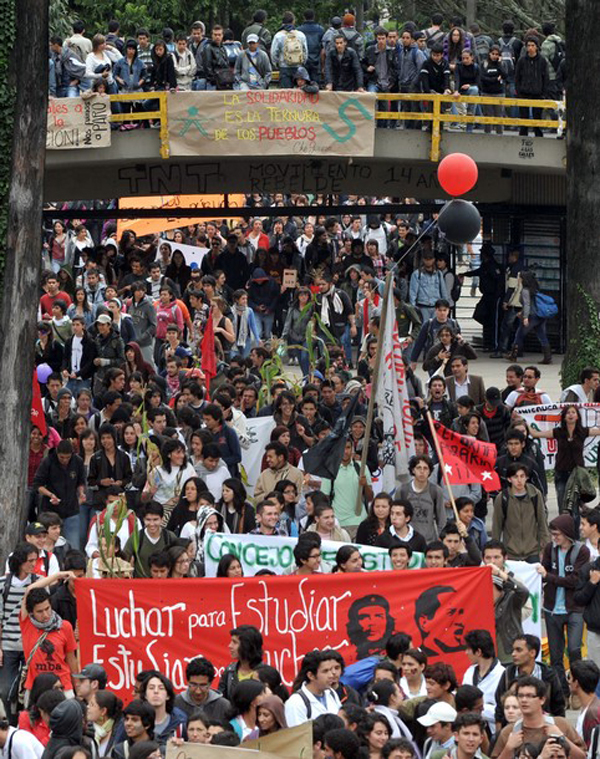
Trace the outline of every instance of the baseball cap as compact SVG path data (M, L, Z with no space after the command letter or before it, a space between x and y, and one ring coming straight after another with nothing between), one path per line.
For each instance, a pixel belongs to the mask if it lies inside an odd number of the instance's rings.
M485 395L486 399L490 404L495 405L499 405L501 401L501 395L499 389L495 387L490 387L486 390Z
M107 314L101 314L96 318L96 323L107 324L112 324L112 317Z
M47 533L47 528L39 522L35 522L28 524L25 530L25 535L39 535Z
M97 680L99 684L99 689L105 689L107 682L107 675L105 669L100 665L92 663L87 665L77 674L72 674L72 677L78 679L84 679Z
M257 43L259 42L259 38L258 35L254 34L249 34L247 37L247 43L255 42Z
M456 720L457 712L452 706L444 702L437 702L431 706L426 714L418 718L418 722L423 726L428 727L440 722L452 723Z

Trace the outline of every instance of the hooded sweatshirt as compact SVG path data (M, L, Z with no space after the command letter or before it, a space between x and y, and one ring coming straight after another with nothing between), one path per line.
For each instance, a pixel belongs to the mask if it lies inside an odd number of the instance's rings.
M50 718L51 736L41 759L53 759L61 748L80 745L83 734L83 713L81 707L76 699L69 699L56 706L52 712Z
M260 703L260 707L269 710L273 716L276 726L272 732L275 732L282 729L287 729L288 726L286 721L284 704L280 697L275 695L271 695L264 698ZM259 727L250 733L247 739L253 739L269 735L269 733L263 732Z
M260 311L259 307L263 306L267 309L261 313L271 314L274 310L281 290L273 278L268 276L264 269L256 268L253 273L248 292L249 305L255 312Z
M230 702L218 691L211 688L209 691L205 701L199 704L193 701L189 688L176 696L175 703L175 707L184 712L189 718L191 714L199 709L204 713L209 720L224 720L230 708Z
M581 572L590 559L589 549L578 541L574 522L572 517L568 514L561 514L550 522L550 528L558 530L570 540L569 546L565 552L552 542L548 542L544 549L541 565L548 571L544 579L543 598L543 607L546 612L563 613L562 609L566 609L566 613L583 611L583 607L575 601L575 591L578 585Z

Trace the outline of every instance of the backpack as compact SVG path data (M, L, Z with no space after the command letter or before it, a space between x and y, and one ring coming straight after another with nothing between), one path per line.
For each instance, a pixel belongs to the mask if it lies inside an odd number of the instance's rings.
M437 43L442 41L444 37L444 32L440 29L439 29L429 33L429 30L425 30L426 45L431 50Z
M360 57L360 44L361 36L359 32L355 30L351 36L349 36L342 31L342 35L343 34L347 41L348 46L356 52Z
M503 525L504 526L506 520L508 508L509 495L508 490L502 490L502 503ZM532 496L532 502L534 509L534 513L537 524L538 521L538 506L539 498L537 493Z
M282 52L283 63L287 66L301 66L304 62L304 49L301 41L296 32L294 30L290 31L286 31Z
M455 305L460 297L462 288L462 283L459 278L455 273L454 276L454 282L450 292L450 297L452 301L453 301Z
M480 62L486 61L488 57L492 42L492 40L486 35L480 34L475 39L475 50L477 57Z
M566 52L566 48L565 44L563 40L553 40L555 48L555 51L553 55L549 60L550 63L556 74L560 65L565 58Z
M501 37L498 42L500 48L501 58L506 73L507 79L512 80L514 79L515 69L515 55L514 44L517 40L517 38L513 36L507 41Z
M311 719L312 711L312 706L310 701L304 692L300 688L296 693L300 696L306 707L307 714L305 719L309 720Z
M544 319L552 318L558 314L558 306L552 297L544 293L537 292L534 299L535 309L539 318Z

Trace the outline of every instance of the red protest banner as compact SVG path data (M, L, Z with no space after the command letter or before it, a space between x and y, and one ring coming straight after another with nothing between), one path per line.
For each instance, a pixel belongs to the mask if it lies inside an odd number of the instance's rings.
M427 569L402 572L372 572L353 575L351 584L345 575L272 576L232 579L100 580L76 579L76 589L82 666L92 661L103 665L108 673L108 687L128 701L131 697L135 674L141 669L156 668L172 679L177 690L185 689L185 663L200 654L212 661L219 673L230 663L228 652L229 630L241 624L256 625L264 636L265 661L280 670L286 683L291 684L303 657L311 649L333 647L343 655L347 664L384 650L387 639L394 632L406 632L428 655L431 662L443 660L453 665L459 678L469 664L464 651L464 634L475 627L495 630L490 567L454 569Z
M436 421L434 425L441 450L447 475L451 484L479 483L487 491L493 491L500 490L501 486L499 478L494 468L496 461L497 454L495 445L477 440L453 431Z

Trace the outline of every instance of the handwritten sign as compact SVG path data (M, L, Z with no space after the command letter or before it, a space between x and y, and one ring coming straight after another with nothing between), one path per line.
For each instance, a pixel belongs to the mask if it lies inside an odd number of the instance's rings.
M220 209L224 204L226 197L222 194L197 194L193 195L164 195L133 197L124 197L119 199L119 209L159 209L163 211L175 210L181 208L193 208L204 209L211 208ZM133 230L139 237L195 224L201 221L206 222L206 218L190 217L178 217L174 215L160 218L144 218L118 219L117 224L117 234L119 238L125 229ZM228 194L227 199L230 208L242 208L245 204L245 198L243 194ZM215 214L215 218L227 218L229 222L240 218L229 214L232 212L221 212Z
M108 97L96 94L88 98L50 98L47 113L47 126L46 149L53 150L99 148L110 147L111 143L110 114L110 101Z
M294 289L297 285L298 272L294 269L284 269L283 274L283 278L282 282L283 286L289 289Z
M310 759L313 755L313 741L312 722L308 721L300 725L282 730L254 739L244 741L243 748L254 749L273 754L282 759Z
M244 748L220 746L212 746L209 744L199 744L185 743L180 746L167 745L166 759L280 759L281 755L261 750L247 749L244 743Z
M376 97L370 93L320 92L312 95L299 90L262 90L258 91L196 92L180 92L168 94L168 111L170 151L172 156L227 155L305 155L361 157L373 157L375 128L374 116Z

